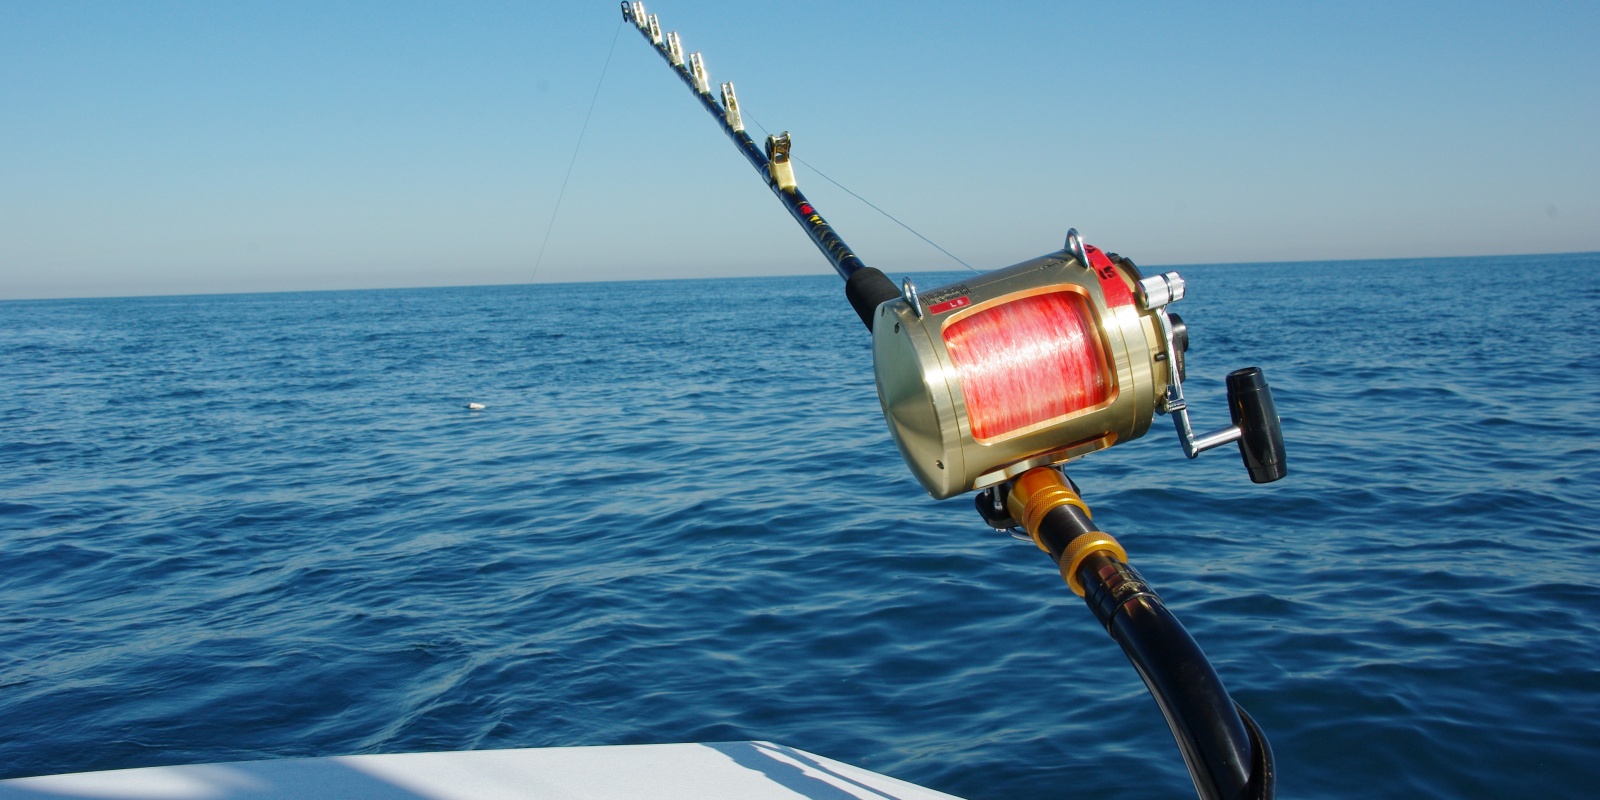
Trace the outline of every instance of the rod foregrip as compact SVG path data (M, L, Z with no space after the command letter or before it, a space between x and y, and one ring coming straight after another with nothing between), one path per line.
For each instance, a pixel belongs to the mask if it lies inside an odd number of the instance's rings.
M870 331L873 325L873 317L879 305L900 296L900 292L886 275L876 268L864 267L857 270L846 278L845 291L847 299L862 321Z

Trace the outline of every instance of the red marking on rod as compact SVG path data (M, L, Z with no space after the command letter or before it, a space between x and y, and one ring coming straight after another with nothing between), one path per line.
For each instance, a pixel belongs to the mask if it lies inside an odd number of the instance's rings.
M1120 276L1114 264L1102 251L1093 246L1085 244L1084 249L1089 261L1089 265L1098 278L1107 306L1113 308L1133 304L1133 295Z
M935 304L928 309L929 313L934 314L938 314L955 309L965 307L971 305L970 297L965 295L953 299Z
M811 215L814 211L813 207L808 204L803 204L799 205L799 210L802 215Z

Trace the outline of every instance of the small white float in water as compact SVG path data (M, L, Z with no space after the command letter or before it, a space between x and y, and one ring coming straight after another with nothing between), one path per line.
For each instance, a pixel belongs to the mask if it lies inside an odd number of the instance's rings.
M473 402L467 404L466 408L470 410L477 411L485 409L486 407L484 404Z

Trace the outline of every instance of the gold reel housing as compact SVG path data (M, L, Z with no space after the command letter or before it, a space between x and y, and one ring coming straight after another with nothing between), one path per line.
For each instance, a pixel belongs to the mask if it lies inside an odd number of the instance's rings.
M903 297L880 304L872 323L875 379L885 419L907 465L932 497L942 499L1007 480L1032 468L1061 463L1145 434L1170 382L1166 339L1153 312L1143 311L1138 274L1130 261L1114 260L1078 241L1074 232L1066 249L921 294L906 280ZM988 424L985 436L974 435L973 392L964 390L958 359L951 351L953 325L1004 307L1059 292L1059 301L1080 309L1105 383L1099 402L1059 415L997 432Z

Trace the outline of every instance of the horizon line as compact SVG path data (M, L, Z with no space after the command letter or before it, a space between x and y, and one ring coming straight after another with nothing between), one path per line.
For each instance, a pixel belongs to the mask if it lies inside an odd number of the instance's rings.
M505 283L461 284L429 284L405 286L227 291L166 292L145 294L76 295L39 297L0 297L0 303L18 303L93 300L183 298L348 292L374 292L449 289L478 289L539 286L574 286L592 284L641 283L693 281L756 280L784 278L820 278L832 273L814 272L712 277L615 278ZM1394 262L1479 260L1560 256L1567 257L1591 255L1600 256L1600 250L1546 252L1451 256L1417 256L1352 259L1314 259L1146 264L1140 269L1273 265L1292 266L1312 264L1352 264ZM896 271L902 274L965 274L964 269Z

